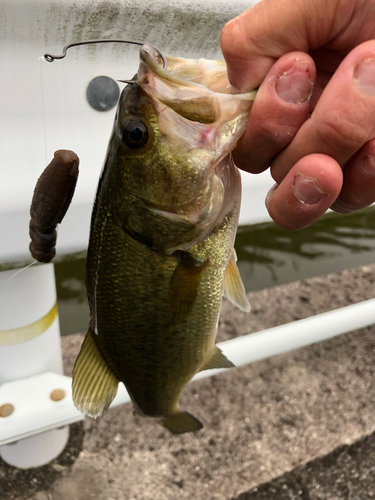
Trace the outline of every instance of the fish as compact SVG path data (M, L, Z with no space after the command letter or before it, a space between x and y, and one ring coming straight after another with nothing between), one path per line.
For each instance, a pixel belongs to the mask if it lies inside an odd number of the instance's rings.
M214 343L223 294L247 313L250 308L236 262L234 243L240 208L241 178L230 153L245 130L255 93L231 95L224 61L196 60L165 56L165 69L150 45L144 44L140 50L140 62L137 74L121 93L93 208L86 272L86 281L90 310L89 328L74 367L72 388L75 406L85 414L97 419L105 413L116 394L119 382L123 382L139 415L150 417L174 434L197 431L202 428L202 422L179 406L180 393L197 372L204 370L234 366Z
M79 171L79 158L73 151L61 149L55 152L52 160L44 170L36 183L30 208L30 214L29 233L31 240L29 247L30 253L38 262L47 263L51 262L56 254L56 247L57 233L56 228L62 221L72 200L77 182Z

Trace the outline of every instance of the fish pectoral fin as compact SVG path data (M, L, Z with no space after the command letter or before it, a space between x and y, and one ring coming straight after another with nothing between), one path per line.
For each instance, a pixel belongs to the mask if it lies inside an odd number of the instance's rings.
M208 369L227 368L231 368L236 366L222 353L222 352L215 344L212 355L209 358L204 364L200 371L203 371Z
M94 418L101 417L106 411L116 395L119 381L103 358L97 346L91 330L89 328L74 367L72 387L74 405L83 413Z
M224 296L243 311L249 313L251 308L247 298L245 289L236 263L237 259L236 253L234 249L233 250L232 255L226 270L224 282Z
M201 263L197 262L189 253L185 252L184 253L180 263L174 273L170 284L168 297L167 310L168 318L174 323L179 323L187 319L191 313L197 296L199 287L204 271L208 265L208 260Z
M158 418L157 422L174 434L179 434L196 431L200 430L203 426L201 422L189 413L180 408L179 407L172 416L164 418Z

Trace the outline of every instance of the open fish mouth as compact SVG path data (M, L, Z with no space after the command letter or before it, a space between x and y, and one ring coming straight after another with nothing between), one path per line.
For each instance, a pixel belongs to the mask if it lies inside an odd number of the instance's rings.
M256 95L256 91L234 96L230 94L230 85L228 80L225 61L220 60L212 61L204 59L183 59L164 55L166 65L163 66L153 47L146 44L140 48L140 64L136 81L149 95L163 103L180 115L190 120L204 124L216 123L224 115L225 117L243 112L248 113L250 106Z

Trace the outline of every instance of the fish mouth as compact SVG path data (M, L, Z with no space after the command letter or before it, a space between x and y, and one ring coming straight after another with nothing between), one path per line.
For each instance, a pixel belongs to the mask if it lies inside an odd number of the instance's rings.
M194 60L165 56L166 65L160 59L153 48L146 44L140 49L140 64L137 76L137 82L147 94L161 102L188 120L204 124L211 124L219 122L223 118L244 112L248 113L257 91L233 95L231 94L226 65L223 60L209 61L204 59Z
M177 250L183 250L204 240L214 226L221 223L227 213L233 210L239 198L239 185L234 176L237 170L228 157L245 129L255 92L234 95L227 93L228 83L225 63L221 61L189 60L165 56L167 65L165 70L145 44L140 51L140 63L134 87L139 90L139 97L146 101L136 109L147 116L152 108L149 122L155 133L149 158L145 158L144 164L150 171L141 170L139 177L140 183L134 183L134 190L127 189L130 205L126 211L126 221L123 226L127 232L157 251L161 250L168 255ZM161 168L157 167L158 163L162 163ZM162 236L168 241L163 243Z
M228 80L226 64L221 60L216 61L184 59L164 55L167 65L165 70L147 46L142 46L140 53L140 62L136 83L154 102L160 136L175 149L177 142L179 151L189 156L192 163L198 164L215 165L232 150L245 130L251 107L257 91L233 95L228 92Z
M216 93L232 95L230 91L231 87L228 79L226 62L224 60L188 59L165 55L161 58L154 47L144 43L140 50L140 61L150 70L164 80L172 84L193 88L200 88L201 92L205 90L209 93ZM242 100L252 100L256 93L256 90L241 94L235 94ZM138 73L138 79L142 80L142 71Z

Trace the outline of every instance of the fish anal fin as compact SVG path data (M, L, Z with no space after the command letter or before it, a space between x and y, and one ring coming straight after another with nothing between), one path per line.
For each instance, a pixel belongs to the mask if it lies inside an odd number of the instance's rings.
M119 381L103 358L97 346L91 330L89 330L85 338L74 367L72 387L73 393L73 401L78 410L87 415L94 418L101 417L106 411L116 395Z
M187 319L192 312L197 295L199 287L204 271L208 265L208 261L201 263L197 262L192 256L185 252L179 264L174 273L170 284L168 297L167 308L168 318L174 323L179 323Z
M179 434L196 431L200 430L203 426L201 422L189 413L179 408L174 414L169 417L162 418L158 418L157 422L174 434Z
M234 248L232 254L232 255L226 270L224 283L225 297L229 300L235 305L245 312L250 312L251 308L247 298L245 289L236 262L237 258Z
M201 371L209 369L226 368L231 368L235 366L223 353L215 344L213 351L211 355L200 370Z

